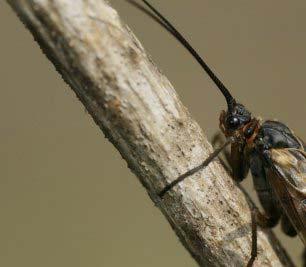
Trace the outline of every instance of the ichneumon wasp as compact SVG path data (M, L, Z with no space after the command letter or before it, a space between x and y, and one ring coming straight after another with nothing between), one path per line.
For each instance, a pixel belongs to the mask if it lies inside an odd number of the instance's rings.
M233 178L239 182L245 178L250 170L253 178L254 186L264 212L260 212L254 207L252 211L252 251L248 266L252 266L257 256L257 224L263 227L273 227L281 220L283 232L292 237L298 234L306 247L306 144L299 138L283 123L272 120L262 121L251 114L246 107L238 102L205 62L187 41L166 18L147 1L143 0L145 7L132 0L127 0L133 5L148 15L163 27L185 47L202 67L212 80L223 95L227 104L227 111L221 111L219 127L227 140L217 149L200 165L188 171L166 186L159 194L161 198L172 188L183 180L206 166L228 146L232 146L230 152L227 156L227 160L231 167Z

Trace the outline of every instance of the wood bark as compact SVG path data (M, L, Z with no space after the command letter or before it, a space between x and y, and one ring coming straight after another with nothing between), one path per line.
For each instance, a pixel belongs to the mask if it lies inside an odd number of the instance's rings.
M251 229L250 212L245 196L224 170L218 161L211 163L208 167L182 182L165 195L163 200L156 195L164 186L186 171L198 165L211 153L212 149L199 126L190 116L170 83L154 64L132 32L120 19L117 12L104 0L7 0L33 35L45 54L52 62L65 81L69 84L107 138L114 144L147 191L151 199L166 217L183 244L200 266L245 266L250 256L251 240ZM254 266L292 266L291 262L273 235L267 231L259 230L259 244L258 257Z

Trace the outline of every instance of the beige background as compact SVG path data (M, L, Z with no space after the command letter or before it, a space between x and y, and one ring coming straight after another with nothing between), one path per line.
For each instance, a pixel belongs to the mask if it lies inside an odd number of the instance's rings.
M137 179L130 173L120 155L104 137L71 91L61 79L5 2L0 1L0 89L0 209L1 213L0 230L0 266L13 267L21 266L25 267L132 266L197 266L180 244L162 215L153 205ZM285 122L305 140L306 134L305 116L306 76L306 30L306 1L252 1L204 0L174 1L151 0L185 34L197 50L203 55L236 97L250 108L253 112L267 118L277 118ZM162 29L130 6L123 0L113 0L113 4L135 32L155 61L174 84L184 102L209 137L218 129L218 112L225 107L224 101L212 83L188 54ZM278 233L298 263L301 252L301 242L297 239L283 238L284 234ZM249 192L253 192L250 178L248 184Z

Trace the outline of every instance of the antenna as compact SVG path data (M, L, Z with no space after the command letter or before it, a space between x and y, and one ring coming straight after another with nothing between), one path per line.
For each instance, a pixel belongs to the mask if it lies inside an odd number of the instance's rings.
M158 23L165 29L174 37L185 47L201 66L213 81L219 89L225 98L228 106L228 110L232 110L236 102L232 96L229 91L225 86L218 78L206 63L203 59L194 49L189 43L177 30L165 17L146 0L141 0L153 13L146 9L142 6L133 0L128 0L129 4L130 3L140 10L145 13L154 20Z
M207 166L218 156L220 152L230 144L233 143L234 139L233 138L229 138L223 145L211 153L205 161L204 161L198 166L188 171L180 176L169 184L164 187L159 193L159 197L163 198L164 195L172 188L176 185L184 180L188 177L203 169Z

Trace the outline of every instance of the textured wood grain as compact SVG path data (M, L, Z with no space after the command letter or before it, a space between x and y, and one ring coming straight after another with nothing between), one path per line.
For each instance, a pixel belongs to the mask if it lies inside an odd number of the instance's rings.
M116 147L145 188L152 200L161 210L182 242L200 266L245 266L250 256L250 211L244 195L237 187L218 162L214 162L204 169L178 185L166 195L162 201L156 194L167 184L186 171L200 164L212 150L198 125L191 117L168 80L156 67L132 32L121 21L117 13L105 0L7 0L31 32L46 55L52 62L65 81L69 84L105 135ZM266 233L259 231L259 255L254 266L293 266L282 251L277 241L270 242Z

